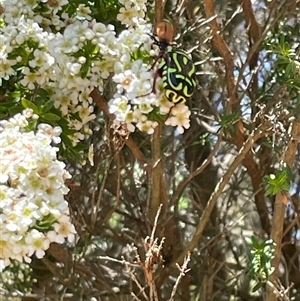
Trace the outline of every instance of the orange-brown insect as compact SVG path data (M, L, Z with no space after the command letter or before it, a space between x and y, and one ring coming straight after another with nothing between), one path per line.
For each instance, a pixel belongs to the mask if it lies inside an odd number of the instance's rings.
M157 24L155 28L155 32L160 42L164 41L168 44L169 44L173 41L174 33L174 29L172 24L165 21L162 21Z

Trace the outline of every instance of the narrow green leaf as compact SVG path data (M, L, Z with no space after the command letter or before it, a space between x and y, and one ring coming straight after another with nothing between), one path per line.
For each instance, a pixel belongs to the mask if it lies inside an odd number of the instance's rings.
M50 100L46 102L42 107L42 114L44 114L48 112L53 106L54 105L54 101L52 100Z
M41 116L44 120L49 121L57 121L61 119L60 117L52 113L47 113L45 114L44 114Z
M33 110L33 112L39 115L40 115L40 111L38 107L33 103L31 101L27 100L24 98L22 98L21 103L24 108L29 108Z

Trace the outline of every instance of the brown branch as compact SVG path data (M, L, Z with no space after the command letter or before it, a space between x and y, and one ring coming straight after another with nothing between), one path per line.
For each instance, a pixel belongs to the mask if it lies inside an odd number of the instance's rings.
M234 63L232 55L230 50L226 42L223 38L217 22L216 18L212 18L215 16L215 10L213 0L204 0L206 18L212 20L209 22L212 33L212 39L213 45L219 53L223 59L225 67L227 88L227 92L229 97L229 101L227 105L227 110L230 112L234 111L238 108L239 102L238 96L236 92L235 86L236 86L234 79Z
M181 267L177 263L177 268L179 269L180 273L173 287L172 291L171 296L168 301L174 301L175 297L179 284L181 280L189 270L188 268L188 264L190 260L190 253L188 253L188 254L184 259L184 261Z
M164 9L166 1L167 0L155 0L155 24L156 24L162 21L163 19Z
M121 201L121 195L120 197L121 191L121 182L120 161L120 157L121 156L117 155L117 181L116 194L116 198L115 202L113 206L106 215L104 219L103 224L106 224L109 220L113 214L117 209L120 205Z
M257 42L261 34L260 26L259 25L255 17L253 10L252 5L250 0L243 0L242 3L243 10L245 15L246 23L248 28L248 32L250 48L256 42ZM248 90L251 94L252 98L251 96L252 101L255 101L256 96L258 88L258 83L257 72L255 72L256 68L258 64L259 51L257 50L250 59L249 64L250 70L253 71L253 72L250 85Z
M164 170L164 166L162 158L161 149L161 138L162 126L159 124L155 129L152 137L151 148L152 154L152 158L151 169L147 170L149 171L150 188L149 189L150 194L148 200L149 211L148 218L152 226L154 221L161 204L165 205L163 210L167 210L167 197L165 188ZM162 0L155 0L155 17L156 23L162 21L163 17L163 12L166 1Z
M219 149L219 147L222 141L222 133L220 133L218 137L218 139L213 149L210 153L208 157L203 162L196 170L192 172L184 179L180 183L177 188L173 195L173 196L170 202L172 204L176 203L177 201L180 197L184 189L192 179L201 173L210 163Z
M255 17L253 10L252 5L250 0L243 0L242 3L243 10L245 15L246 23L248 27L248 32L250 43L252 44L258 40L260 36L260 27Z
M244 75L244 73L246 69L253 57L257 52L261 44L264 40L268 33L273 29L276 24L283 16L286 12L291 11L293 10L300 1L300 0L293 0L291 1L287 0L286 2L282 4L279 11L274 17L274 18L270 24L266 26L265 27L263 31L260 35L259 37L249 50L245 63L242 66L239 71L239 75L237 79L235 88L234 93L236 93L238 88L239 82L243 79ZM272 16L270 15L269 20Z
M231 177L237 168L241 163L246 155L252 147L255 142L264 135L264 130L258 128L256 132L249 137L228 169L222 178L221 178L216 186L214 193L212 194L202 215L200 219L192 239L181 253L172 263L169 267L164 269L163 274L168 274L171 268L172 268L179 262L183 262L185 256L195 248L204 230L212 212L220 196L223 192L223 190L229 181L230 181Z
M285 192L279 191L276 196L275 201L273 219L272 218L271 238L276 242L275 248L274 257L272 261L272 265L275 270L270 276L269 281L274 284L278 278L279 274L279 266L281 255L281 251L283 234L284 224L285 205L284 198L286 198ZM290 167L294 166L295 156L297 152L297 147L299 142L300 132L300 121L295 121L291 126L291 138L286 149L284 161ZM276 296L273 291L274 290L270 284L267 288L267 301L273 301L277 300Z
M93 233L97 222L98 216L99 211L100 213L100 206L103 195L105 189L107 178L108 180L109 170L110 169L113 159L114 158L110 158L108 161L107 167L104 172L103 175L103 177L100 188L98 192L98 194L96 202L95 203L94 195L92 199L93 200L93 204L91 217L91 221L90 226Z
M149 214L148 218L152 226L157 212L161 203L164 202L164 205L166 205L166 198L163 198L163 191L162 186L164 179L164 166L161 153L161 125L158 125L155 130L152 137L152 160L150 176L150 192L151 194L149 206ZM164 210L167 207L165 206Z
M249 175L251 179L251 183L255 194L254 198L257 211L259 215L261 224L263 229L264 229L269 235L271 226L270 221L268 215L268 209L265 200L265 192L261 185L263 181L263 175L259 166L255 161L252 156L251 153L247 153L243 162L243 164L246 168Z
M157 125L152 136L151 147L152 159L151 168L149 171L149 180L150 184L149 191L148 206L149 210L148 215L148 219L151 225L156 222L155 221L156 214L160 207L161 200L160 193L162 189L161 185L163 178L163 167L161 155L161 125ZM166 3L161 0L155 0L155 16L156 24L162 21L163 17L164 4Z
M239 102L237 91L237 86L234 80L234 63L232 55L228 46L221 34L216 18L213 18L215 14L213 0L205 0L205 9L207 18L211 18L210 24L213 37L212 41L214 46L220 54L223 59L225 66L228 96L229 98L229 102L226 109L230 112L238 110ZM262 175L259 166L255 161L251 153L250 152L244 155L243 164L246 168L251 178L253 189L255 193L255 201L263 228L269 233L270 225L267 213L267 209L264 197L264 191L261 190ZM237 124L235 134L233 138L234 143L240 150L243 145L245 140L244 131L244 126L240 120ZM254 24L252 28L252 33L256 32L257 28ZM249 22L251 22L251 16L252 6L249 14ZM247 0L245 0L245 8L249 8L247 5ZM254 38L257 39L258 35Z
M181 12L187 4L187 0L181 0L181 3L177 6L176 11L177 12L175 12L177 16L179 16Z
M211 196L198 224L194 235L191 241L187 245L185 249L176 261L181 262L185 255L189 252L193 250L196 246L204 230L206 225L209 220L211 213L219 197L222 193L224 188L231 178L232 175L240 164L244 159L245 155L249 152L253 145L258 139L264 135L262 131L258 131L254 136L250 135L244 145L240 150L239 153L217 185L214 192Z

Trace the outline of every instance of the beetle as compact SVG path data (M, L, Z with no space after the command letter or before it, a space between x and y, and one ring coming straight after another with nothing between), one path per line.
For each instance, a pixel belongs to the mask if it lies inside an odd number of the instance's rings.
M157 24L156 27L156 35L151 36L154 41L153 44L159 46L160 52L151 67L152 70L159 60L160 62L158 68L154 75L154 78L152 92L155 92L156 77L161 76L163 80L163 86L165 95L167 99L175 103L184 102L193 95L196 86L195 73L195 68L191 56L182 49L176 48L171 45L174 33L173 26L169 23L164 21Z

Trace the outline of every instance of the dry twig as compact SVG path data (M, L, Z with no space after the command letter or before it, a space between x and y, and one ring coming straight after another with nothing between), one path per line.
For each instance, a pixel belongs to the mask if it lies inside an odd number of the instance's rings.
M176 264L177 268L179 269L180 273L173 288L170 299L167 301L173 301L178 288L179 284L181 280L190 269L187 268L187 266L190 260L190 253L188 253L188 254L184 259L184 261L181 267L180 266L179 264Z

